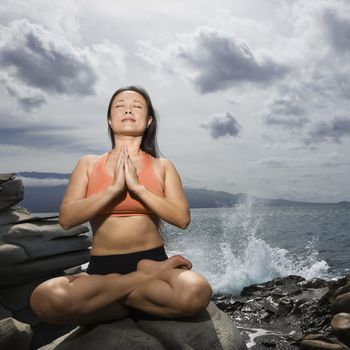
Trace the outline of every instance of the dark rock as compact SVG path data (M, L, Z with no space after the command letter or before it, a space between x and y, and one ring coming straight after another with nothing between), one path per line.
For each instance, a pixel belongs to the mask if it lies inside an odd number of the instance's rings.
M325 350L336 349L334 350L340 349L348 349L346 345L334 338L328 338L321 334L310 334L308 335L307 335L301 340L300 345L300 349L303 350Z
M336 314L341 312L345 312L350 313L350 292L345 292L347 293L339 294L337 295L335 299L333 309L333 313Z
M25 350L29 349L30 344L32 335L32 332L30 326L21 322L13 318L6 318L1 320L0 321L0 349L5 349L3 350L12 349Z
M12 179L14 180L9 180L0 184L0 211L4 211L10 208L18 203L23 200L23 185L22 180L18 179Z
M271 281L247 287L243 289L240 296L224 295L214 295L212 299L217 305L231 317L244 336L248 344L252 336L256 345L252 349L272 348L281 349L287 349L299 343L305 334L320 334L326 339L336 339L336 335L331 326L333 303L337 300L340 307L347 306L347 286L350 276L330 281L315 279L308 281L298 276L290 276L283 278L277 278ZM306 341L303 346L315 346L325 340L315 339ZM333 346L344 346L343 342L334 343L335 340L328 340ZM257 335L253 333L260 329ZM339 294L336 298L335 293Z
M334 332L340 340L346 344L346 345L350 346L350 314L348 313L339 313L333 316L331 323L331 326Z
M0 212L0 225L17 223L19 221L25 220L31 218L32 216L30 211L22 207L14 207L16 208L11 208L6 211Z

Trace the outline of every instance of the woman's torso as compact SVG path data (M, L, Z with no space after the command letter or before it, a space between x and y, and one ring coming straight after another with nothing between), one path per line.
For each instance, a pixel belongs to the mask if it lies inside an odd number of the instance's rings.
M164 241L161 236L159 229L159 217L155 214L150 215L120 216L102 215L95 216L90 222L93 232L93 240L92 244L91 255L99 255L122 254L150 249L164 245ZM164 189L165 172L161 158L154 158L150 156L154 173ZM105 172L111 177L113 173L113 169L116 159L111 154L107 159L105 166ZM89 162L88 169L88 175L90 179L94 167L99 158L98 156L92 156ZM140 170L143 166L143 161L141 155L131 159L139 174Z

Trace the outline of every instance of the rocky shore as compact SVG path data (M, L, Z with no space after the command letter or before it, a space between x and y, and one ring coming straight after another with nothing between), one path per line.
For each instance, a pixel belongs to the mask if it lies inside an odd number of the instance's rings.
M350 275L342 278L327 281L320 279L307 280L298 276L290 276L282 278L277 278L271 281L246 287L242 290L240 296L222 295L216 295L212 298L216 305L233 319L244 338L248 347L252 349L320 349L349 349L350 343Z

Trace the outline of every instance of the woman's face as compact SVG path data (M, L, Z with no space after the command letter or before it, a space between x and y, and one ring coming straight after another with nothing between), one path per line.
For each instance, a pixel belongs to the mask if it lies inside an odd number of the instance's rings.
M143 135L144 131L149 125L152 119L150 116L147 116L147 104L145 98L139 93L132 91L124 91L115 96L111 106L110 117L108 122L114 132L136 136Z

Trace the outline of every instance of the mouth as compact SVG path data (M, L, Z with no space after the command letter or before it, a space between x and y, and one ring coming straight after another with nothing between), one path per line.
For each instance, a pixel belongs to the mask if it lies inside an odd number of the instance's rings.
M126 118L121 120L123 121L121 122L126 121L136 121L134 119L130 118Z

